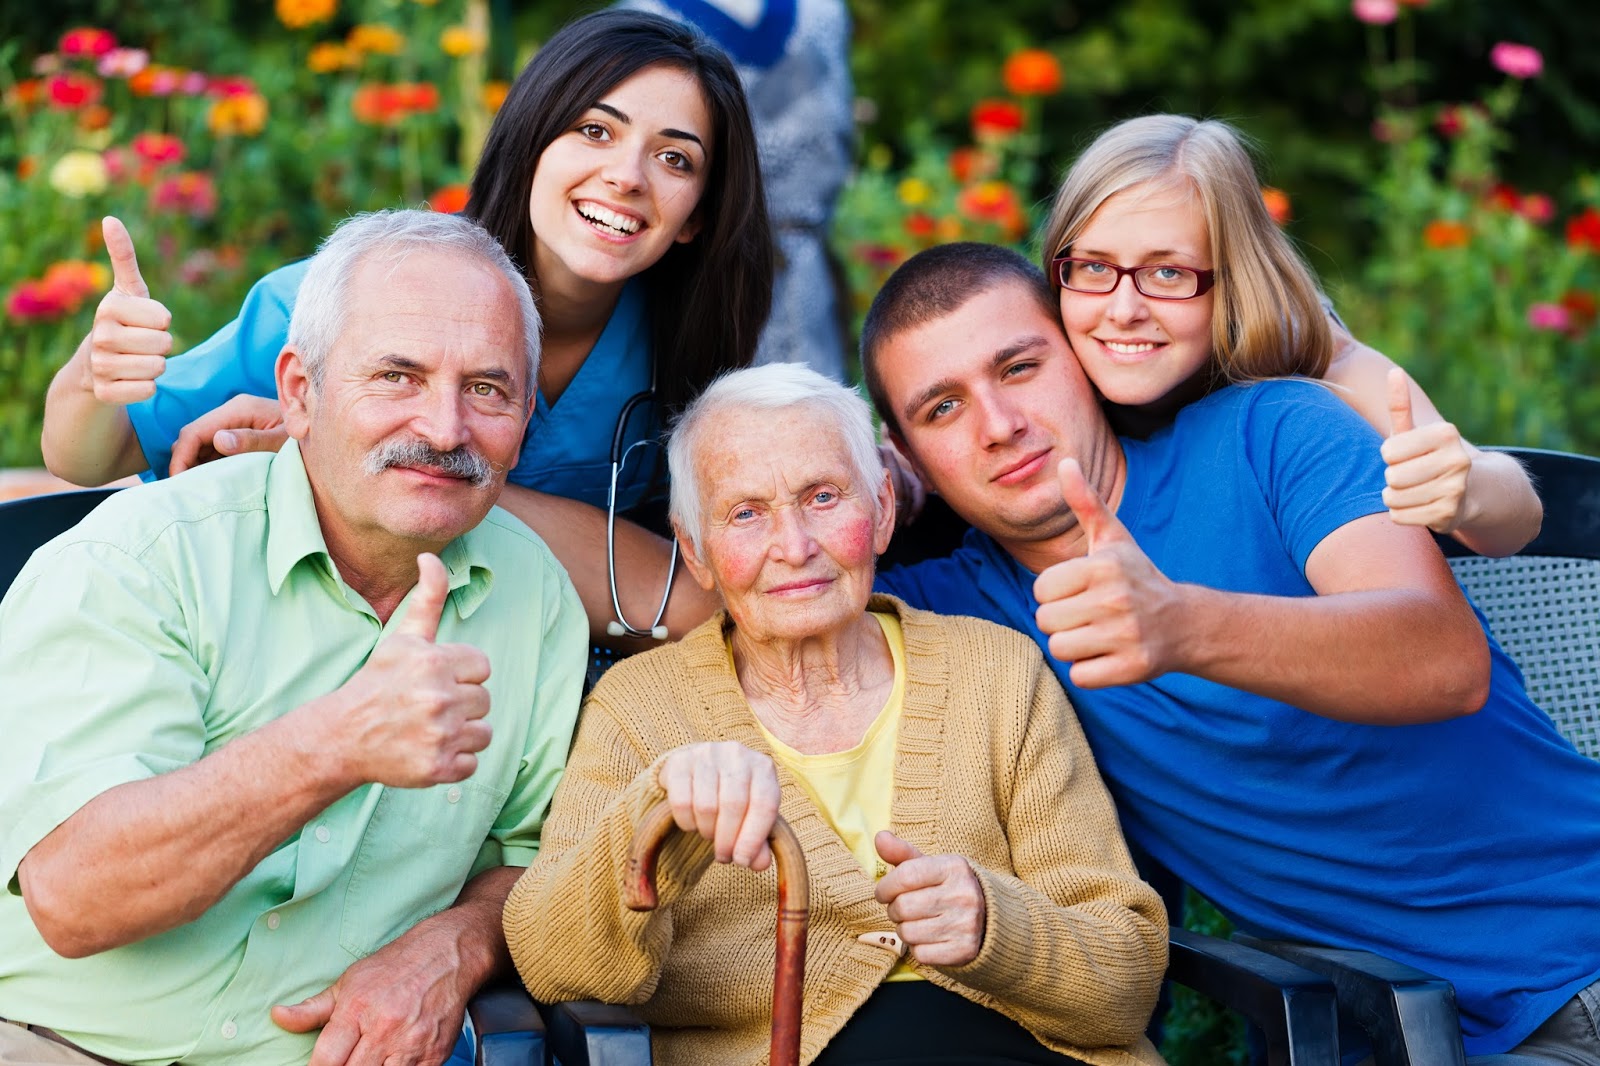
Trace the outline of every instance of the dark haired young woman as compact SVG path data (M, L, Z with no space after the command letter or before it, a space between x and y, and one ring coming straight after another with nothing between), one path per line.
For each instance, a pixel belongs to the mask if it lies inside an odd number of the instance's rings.
M553 36L522 72L496 117L474 176L466 214L484 224L522 267L540 303L544 344L536 405L511 483L605 507L615 448L657 436L663 421L720 372L750 363L770 305L773 253L750 118L737 75L727 58L704 38L672 21L637 12L605 11L575 20ZM56 474L87 485L149 469L148 478L177 472L213 455L279 444L273 372L305 264L293 264L266 276L251 290L237 319L183 356L167 361L169 315L160 304L120 284L102 300L92 331L53 382L47 402L43 451ZM638 503L655 477L654 463L628 462L617 492L619 509ZM138 277L131 243L114 220L106 226L118 277ZM627 401L653 387L654 395L621 424Z

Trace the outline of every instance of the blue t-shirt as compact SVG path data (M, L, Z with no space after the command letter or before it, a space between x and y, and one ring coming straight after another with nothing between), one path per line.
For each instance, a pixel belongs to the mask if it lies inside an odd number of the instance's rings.
M994 620L1035 636L1067 690L1117 804L1126 835L1254 933L1377 951L1455 982L1468 1053L1498 1053L1517 1044L1579 989L1600 976L1600 766L1577 753L1525 694L1519 671L1491 638L1491 696L1479 713L1435 724L1380 726L1341 722L1189 675L1169 674L1143 684L1094 690L1076 688L1035 624L1034 576L989 538L974 530L954 555L882 574L878 586L917 606ZM1323 387L1297 380L1224 389L1182 410L1174 425L1143 442L1123 440L1129 470L1117 516L1167 577L1225 590L1283 596L1314 595L1304 575L1305 560L1325 536L1354 519L1383 511L1380 440L1372 429Z
M627 399L650 388L652 358L643 285L630 280L595 345L554 407L539 393L517 463L508 477L511 483L605 507L610 484L610 459L615 427ZM286 340L297 289L309 265L308 259L279 269L259 280L249 292L237 318L202 343L169 361L152 398L128 407L129 416L150 467L146 480L167 476L173 443L184 426L238 394L277 397L273 366ZM619 508L625 510L639 503L649 488L661 495L666 479L652 485L658 446L652 443L634 450L619 478ZM629 420L625 442L657 439L661 433L660 410L653 402L640 404Z

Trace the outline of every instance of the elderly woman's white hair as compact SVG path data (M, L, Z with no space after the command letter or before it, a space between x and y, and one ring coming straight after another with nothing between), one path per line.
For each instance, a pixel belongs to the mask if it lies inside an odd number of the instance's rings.
M732 371L717 378L683 412L673 425L668 445L668 466L671 485L670 514L674 525L688 535L697 552L701 549L702 496L694 461L699 438L724 410L774 411L803 406L812 409L832 423L843 438L856 483L878 517L878 488L884 479L884 468L877 444L869 405L858 392L800 364L775 363Z

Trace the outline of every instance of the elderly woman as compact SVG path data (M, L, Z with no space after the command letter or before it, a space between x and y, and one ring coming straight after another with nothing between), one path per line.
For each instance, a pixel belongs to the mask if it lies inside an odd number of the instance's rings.
M669 447L673 524L694 579L721 594L726 610L681 640L617 664L591 693L536 861L516 885L505 911L507 939L524 982L543 1001L586 997L633 1005L652 1024L657 1062L695 1065L763 1062L770 1018L775 887L766 837L779 812L794 828L809 863L812 917L807 946L801 1060L807 1063L1160 1063L1143 1034L1166 962L1166 923L1160 900L1133 872L1112 807L1064 694L1028 638L983 621L932 615L871 593L875 558L891 536L894 505L865 404L855 393L800 366L774 365L735 372L716 381L682 416ZM628 845L643 812L665 797L681 830L660 852L658 910L633 914L620 901Z

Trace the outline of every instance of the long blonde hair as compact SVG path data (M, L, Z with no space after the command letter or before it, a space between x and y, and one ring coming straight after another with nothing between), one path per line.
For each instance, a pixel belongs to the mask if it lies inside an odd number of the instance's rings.
M1213 369L1222 380L1233 382L1297 375L1322 378L1332 356L1332 339L1318 288L1308 267L1266 211L1255 169L1241 134L1225 122L1161 113L1127 120L1103 132L1070 168L1056 197L1046 228L1041 251L1046 272L1059 290L1049 261L1074 243L1102 204L1121 191L1146 183L1188 186L1201 204L1209 233L1212 266L1217 272L1212 348Z

